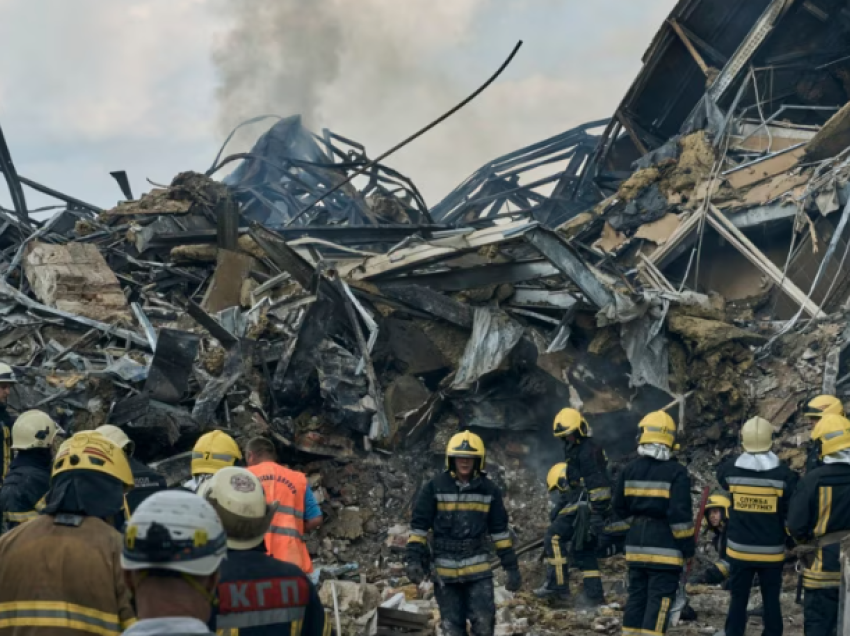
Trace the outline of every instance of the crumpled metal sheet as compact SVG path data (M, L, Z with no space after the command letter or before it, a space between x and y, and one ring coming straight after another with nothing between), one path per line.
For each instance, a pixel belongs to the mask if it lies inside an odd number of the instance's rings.
M365 434L369 434L373 416L378 407L370 395L366 376L356 374L359 358L330 340L323 340L316 351L315 363L318 375L320 392L329 416L332 422Z
M484 376L498 369L520 340L524 331L523 326L499 309L487 307L479 307L474 309L473 330L460 363L452 388L457 389L467 389Z
M630 379L630 386L635 387L649 385L669 393L669 350L666 336L662 331L670 303L667 299L645 295L645 301L635 306L643 310L643 315L622 324L621 329L621 342L632 368Z

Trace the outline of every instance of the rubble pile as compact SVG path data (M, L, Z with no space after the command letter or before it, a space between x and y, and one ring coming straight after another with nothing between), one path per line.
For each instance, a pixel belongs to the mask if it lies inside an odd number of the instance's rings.
M782 457L800 469L809 428L798 416L800 404L817 393L850 394L850 267L850 157L850 65L843 19L826 19L841 3L724 2L682 0L655 36L639 76L611 119L590 123L488 162L436 205L427 206L412 180L382 164L371 164L362 145L328 131L314 136L296 116L278 120L249 152L216 158L207 174L187 172L135 199L124 174L113 172L127 199L107 211L17 175L3 143L0 152L16 210L0 212L0 354L23 378L10 399L13 409L44 408L72 432L109 422L122 427L173 485L188 476L188 451L201 432L224 429L240 441L259 434L274 439L285 462L305 470L327 519L309 545L325 580L322 593L331 606L335 588L346 633L429 629L437 620L432 594L409 586L402 565L410 508L419 485L441 465L446 440L461 427L474 427L487 441L489 473L503 489L518 547L540 539L549 520L543 477L562 452L549 436L552 417L566 405L581 409L614 463L633 452L636 422L649 410L666 409L676 418L696 490L711 483L716 463L735 449L740 423L756 414L774 423ZM500 592L499 633L562 633L565 619L576 633L618 633L626 563L615 557L603 567L609 605L595 612L544 607L528 594ZM673 633L708 633L722 624L726 599L720 590L694 589L692 601L701 618ZM59 198L63 209L44 222L28 215L21 184ZM521 561L526 582L543 578L537 550ZM211 177L234 161L237 168L220 182ZM351 184L345 181L364 165L370 169ZM549 165L551 176L528 175Z

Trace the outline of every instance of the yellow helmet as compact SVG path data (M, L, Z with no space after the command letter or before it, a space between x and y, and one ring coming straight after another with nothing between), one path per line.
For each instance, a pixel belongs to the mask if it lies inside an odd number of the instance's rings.
M450 440L447 446L446 455L446 466L447 470L452 470L451 458L459 457L474 458L479 460L476 471L484 470L486 455L485 447L482 439L477 435L469 431L464 431L454 435Z
M134 487L134 482L132 472L123 450L104 436L94 431L86 431L75 434L60 445L53 464L52 478L62 473L78 470L85 470L103 473L120 481L128 487Z
M207 474L213 474L222 468L235 465L237 461L242 459L242 454L238 445L232 437L221 431L212 431L201 436L196 442L192 451L191 468L192 475Z
M586 421L578 410L570 408L565 408L558 413L553 424L553 432L554 436L559 438L567 436L576 432L583 436L589 435L589 428Z
M772 446L772 442L774 431L772 424L764 418L757 416L747 421L741 429L741 437L744 450L751 453L761 453L769 451Z
M638 444L646 444L660 444L672 449L674 447L676 431L676 424L670 415L664 411L657 411L647 414L639 423L640 432Z
M813 432L812 438L820 441L820 456L822 457L850 448L850 420L842 416L834 414L827 414L820 419L816 427L817 438Z
M127 436L125 432L118 427L110 424L106 424L96 428L95 431L101 434L112 441L117 445L129 456L133 455L135 448L134 442Z
M844 407L842 402L837 397L829 395L819 395L808 402L804 414L805 417L816 419L828 414L833 414L843 416L845 415Z
M707 501L705 509L707 510L715 508L722 508L727 515L730 507L731 507L731 501L727 495L722 492L712 494Z
M552 466L547 475L547 484L549 492L556 490L563 492L568 489L567 474L567 463L562 462Z
M61 430L48 414L39 410L30 410L23 413L16 419L12 428L12 449L20 450L39 449L37 448L50 449L55 437Z

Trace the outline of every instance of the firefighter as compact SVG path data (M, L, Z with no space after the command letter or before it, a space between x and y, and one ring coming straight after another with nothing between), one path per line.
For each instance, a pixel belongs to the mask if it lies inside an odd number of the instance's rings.
M112 517L122 511L125 488L133 487L132 473L123 452L110 441L98 433L88 431L75 434L61 445L53 463L51 485L42 515L0 537L0 561L3 565L3 576L0 580L0 632L5 636L27 636L90 633L106 636L119 634L134 621L130 595L120 568L121 536L111 525Z
M745 423L740 432L744 453L723 463L718 469L717 476L720 486L731 494L725 559L730 563L730 574L727 588L730 592L730 603L726 623L726 636L744 636L747 622L747 605L754 578L758 574L763 606L764 636L777 636L782 634L783 627L780 597L787 536L785 528L789 502L798 482L798 476L771 451L773 428L769 421L755 416Z
M817 425L820 420L824 415L831 414L838 415L844 417L845 413L843 404L837 397L829 395L819 395L808 402L803 416L812 420L813 429L807 453L806 470L807 473L822 465L820 449L821 441L820 430Z
M238 461L242 460L242 454L238 445L232 437L221 431L212 431L201 436L194 445L191 458L191 468L192 478L183 484L185 488L197 493L201 484L207 480L216 472L222 468L236 465Z
M139 620L123 634L130 636L173 636L177 634L213 634L207 627L215 604L220 565L226 554L226 537L220 519L211 505L200 496L181 490L168 490L155 493L143 501L130 518L126 527L120 560L123 576L133 594Z
M221 567L221 579L218 585L218 603L212 623L216 630L238 630L239 636L270 636L281 634L296 636L321 636L330 634L331 621L327 620L315 587L303 571L294 564L278 560L265 554L265 537L275 513L274 505L267 502L262 483L254 474L244 468L228 467L219 471L205 484L204 496L214 507L220 518L227 536L227 557Z
M622 634L626 636L666 633L671 606L677 593L685 560L692 557L695 550L690 481L686 468L672 458L676 427L672 419L665 411L648 413L641 422L638 444L638 457L629 463L620 474L614 493L614 510L621 519L632 519L626 539L626 559L629 567L628 598L624 613Z
M2 474L0 474L0 485L5 478L10 468L11 462L11 433L14 421L7 408L7 402L13 386L18 383L13 370L10 366L4 363L0 363L0 427L2 427L2 448L0 448L0 453L2 453Z
M561 495L550 516L551 523L544 539L544 554L547 560L547 576L545 584L534 593L539 597L565 601L569 596L569 555L583 573L583 583L585 602L591 605L604 604L604 596L595 548L593 544L589 546L575 544L582 537L589 537L589 512L584 490L577 469L564 461L550 469L547 480L550 492L557 491Z
M38 410L30 410L21 414L15 422L12 431L11 448L17 452L0 492L0 508L3 514L4 531L10 530L22 523L36 518L45 505L44 496L49 491L53 452L55 448L55 442L61 439L61 430L48 414Z
M135 443L119 427L107 424L99 427L95 430L111 440L123 450L133 473L134 487L126 496L129 514L132 514L141 502L153 493L167 489L167 483L164 477L134 457Z
M606 522L611 516L611 483L608 476L606 455L593 439L587 422L576 409L567 408L560 411L553 422L553 433L555 437L563 440L570 487L569 502L565 502L564 514L575 517L575 527L572 540L572 552L576 563L583 572L585 595L588 601L594 604L604 602L596 550L604 544Z
M508 518L499 489L485 474L485 448L480 436L466 430L453 436L447 446L445 471L428 482L419 493L412 515L411 532L406 551L406 565L408 577L414 584L420 583L430 569L427 537L429 530L433 530L433 543L435 594L440 609L443 633L447 636L466 636L466 621L471 621L471 636L492 636L495 629L495 604L489 548L486 538L488 533L507 575L506 589L517 592L521 586L521 578L508 524Z
M559 600L566 600L569 596L569 572L567 555L569 551L569 543L572 526L567 523L567 516L560 514L565 502L563 495L567 493L569 489L567 478L567 465L564 461L553 466L549 471L547 477L547 485L550 495L553 499L553 505L550 514L550 525L544 538L544 555L547 564L546 571L546 579L542 587L534 591L535 595L541 598L553 598Z
M269 554L277 559L292 563L308 574L313 573L313 565L304 540L305 533L318 529L322 522L322 515L305 475L276 463L276 453L273 443L265 438L258 437L250 440L246 447L248 470L258 478L263 486L267 502L274 506L275 514L266 537L266 547Z
M818 425L823 428L821 450L822 466L806 474L791 501L787 527L794 538L800 541L818 540L826 535L850 530L850 421L839 415L832 414L823 416ZM841 579L839 555L841 546L837 540L824 545L816 544L813 551L814 558L807 560L803 574L804 602L804 626L806 636L830 636L836 632Z
M689 582L695 584L721 585L727 580L730 570L729 563L726 559L726 534L729 510L731 502L727 494L723 492L716 492L711 494L706 503L705 514L703 521L703 535L710 535L710 542L718 557L705 571L692 577Z

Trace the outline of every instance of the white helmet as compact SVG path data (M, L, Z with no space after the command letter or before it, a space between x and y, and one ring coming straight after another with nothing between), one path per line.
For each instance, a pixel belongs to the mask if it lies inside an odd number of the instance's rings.
M226 554L226 537L220 519L209 502L194 494L183 491L168 491L156 492L144 500L130 517L124 535L124 545L121 558L121 565L124 570L169 570L195 576L207 576L217 571Z
M274 512L273 508L267 504L262 484L258 478L244 467L227 467L218 471L202 487L199 491L213 506L221 519L228 537L227 541L228 547L238 550L246 550L251 549L263 542Z
M12 367L4 363L0 363L0 384L14 384L18 383Z
M104 424L94 430L99 433L111 441L125 452L128 457L133 455L135 448L135 443L125 434L123 430L116 426L109 424Z
M61 431L60 427L53 421L47 413L39 410L30 410L21 414L14 423L12 429L12 449L23 450L43 448L50 448L56 435Z

